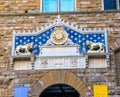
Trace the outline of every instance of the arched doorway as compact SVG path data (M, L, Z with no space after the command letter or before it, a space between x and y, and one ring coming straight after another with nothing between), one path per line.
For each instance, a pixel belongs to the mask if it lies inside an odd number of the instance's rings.
M52 86L53 85L57 85L61 84L64 85L68 85L70 88L70 86L74 88L74 90L78 90L76 91L81 95L79 96L83 97L89 94L90 94L90 93L85 82L79 77L75 75L75 74L68 70L52 70L54 71L49 71L44 74L41 78L34 83L30 90L32 96L38 97L42 97L40 95L46 90L44 89L48 89L47 88Z
M79 93L72 87L68 85L64 84L58 84L50 86L43 91L39 96L40 97L80 97Z

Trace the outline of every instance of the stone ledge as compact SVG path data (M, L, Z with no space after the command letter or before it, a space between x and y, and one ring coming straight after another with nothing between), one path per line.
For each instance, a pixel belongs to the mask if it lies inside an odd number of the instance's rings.
M41 12L29 12L28 10L28 13L23 13L25 12L21 13L11 13L5 14L7 13L3 14L0 14L0 16L31 16L32 15L33 16L38 15L36 16L43 15L58 15L71 14L77 14L75 15L79 14L83 14L96 13L120 13L120 10L95 10L93 11L80 11L66 12L45 12L47 13Z

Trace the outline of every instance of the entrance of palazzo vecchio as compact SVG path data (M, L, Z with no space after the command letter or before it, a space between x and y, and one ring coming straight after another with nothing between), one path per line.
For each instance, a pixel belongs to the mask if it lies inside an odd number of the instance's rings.
M53 85L47 88L41 93L39 97L80 97L79 93L73 88L71 86L63 84L55 84L57 85Z
M38 80L34 84L31 89L31 92L32 96L39 97L84 97L84 95L87 95L89 93L86 83L84 83L82 79L77 76L69 70L51 70L53 71L45 72L47 73L43 75L45 76L43 76Z

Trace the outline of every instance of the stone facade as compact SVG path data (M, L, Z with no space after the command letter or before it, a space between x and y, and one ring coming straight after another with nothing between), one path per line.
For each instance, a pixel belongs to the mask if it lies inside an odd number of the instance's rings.
M6 0L2 0L0 3L0 13L3 14L4 12L4 14L8 13L6 14L13 13L22 13L31 12L35 13L36 12L40 12L41 8L41 3L40 1L42 0L22 0L12 1ZM88 10L86 11L95 10L101 10L102 8L102 0L96 0L98 1L92 0L76 0L76 10L79 11L84 11Z
M109 51L111 55L110 60L110 64L109 68L105 69L88 69L72 70L68 70L71 72L82 79L86 84L87 85L90 92L90 95L87 97L93 97L93 85L96 84L104 84L108 85L109 89L109 96L112 97L119 97L120 95L120 86L116 86L116 78L115 65L114 52L118 49L120 48L120 32L119 34L120 26L120 16L119 11L110 11L104 12L106 11L101 11L102 7L102 0L96 0L98 1L92 0L76 0L77 2L77 11L75 12L67 13L50 13L52 14L44 13L40 13L40 0L27 0L27 2L23 2L22 0L10 1L12 0L1 0L0 5L0 14L1 12L0 19L0 44L1 42L0 49L0 97L13 97L14 95L14 86L21 86L26 85L30 87L29 92L29 97L38 97L33 95L32 94L32 87L36 81L40 79L50 71L31 70L29 71L14 71L10 70L10 59L12 48L12 33L14 30L17 31L24 31L22 30L28 31L32 31L37 29L41 29L41 27L43 27L48 23L52 23L55 18L56 18L58 14L62 15L61 16L64 20L79 26L79 28L82 27L82 29L87 28L107 28L108 32L108 37ZM59 74L58 77L60 76ZM72 81L71 84L73 83Z

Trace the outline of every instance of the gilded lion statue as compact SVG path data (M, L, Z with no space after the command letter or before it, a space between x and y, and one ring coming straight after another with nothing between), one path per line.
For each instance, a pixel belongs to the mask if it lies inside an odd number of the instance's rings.
M33 43L29 43L25 45L19 45L17 46L15 51L17 55L18 53L20 56L20 54L24 55L22 54L28 55L32 53L33 52L31 52L33 47Z
M95 53L98 52L96 53L100 52L104 52L104 44L99 42L97 43L95 43L91 41L86 41L86 45L91 49L87 51L89 52L87 53Z

